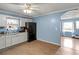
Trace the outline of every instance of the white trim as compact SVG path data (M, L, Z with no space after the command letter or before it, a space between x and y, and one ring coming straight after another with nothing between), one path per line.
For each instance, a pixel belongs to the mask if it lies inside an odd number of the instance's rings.
M48 40L39 39L37 40L41 41L53 44L60 46L62 46L60 44L52 42L46 41Z

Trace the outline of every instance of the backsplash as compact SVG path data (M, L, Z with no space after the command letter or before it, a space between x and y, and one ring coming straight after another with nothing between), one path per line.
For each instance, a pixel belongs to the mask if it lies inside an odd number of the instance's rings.
M19 32L25 32L25 27L19 27L15 30L8 30L8 29L4 27L0 27L0 34L8 33L9 31L9 33L12 32L10 33L14 32L12 33Z

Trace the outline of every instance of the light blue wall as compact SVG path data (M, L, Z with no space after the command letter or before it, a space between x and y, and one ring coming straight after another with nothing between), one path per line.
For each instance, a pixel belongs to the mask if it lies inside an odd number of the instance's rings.
M61 27L60 29L60 24L61 20L60 22L61 18L60 20L62 14L64 13L53 13L49 15L41 16L33 18L33 21L37 23L37 39L41 39L46 41L53 42L59 44L60 44L60 31Z
M63 20L62 23L65 22L73 22L74 24L74 33L68 32L62 32L62 35L69 37L72 37L72 35L79 35L79 29L76 29L76 21L79 21L79 18L75 18L71 19Z

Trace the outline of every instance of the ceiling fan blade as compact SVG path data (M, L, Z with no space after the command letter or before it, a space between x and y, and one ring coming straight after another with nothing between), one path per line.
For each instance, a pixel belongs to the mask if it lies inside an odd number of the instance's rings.
M38 6L34 5L31 6L34 8L38 8Z
M38 8L31 8L31 10L41 10Z

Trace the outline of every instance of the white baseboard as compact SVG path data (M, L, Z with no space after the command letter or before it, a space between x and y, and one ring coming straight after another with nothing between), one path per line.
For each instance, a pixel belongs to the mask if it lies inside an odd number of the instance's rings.
M60 46L62 46L60 44L52 42L47 41L42 39L38 39L38 40L49 43L54 44Z

